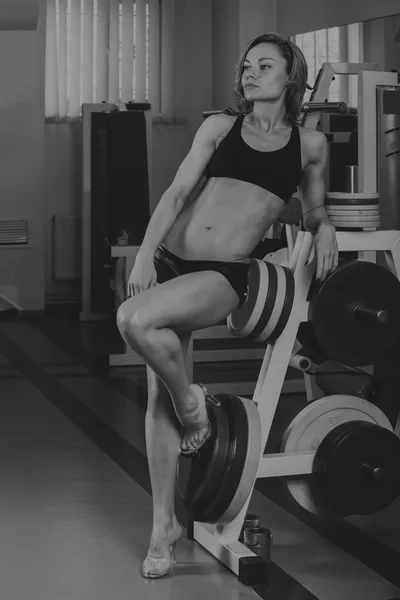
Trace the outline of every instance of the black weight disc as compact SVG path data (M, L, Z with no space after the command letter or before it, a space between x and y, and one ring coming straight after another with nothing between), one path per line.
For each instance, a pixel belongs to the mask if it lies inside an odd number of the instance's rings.
M229 507L237 491L238 487L245 464L246 459L249 435L249 425L245 408L240 397L230 394L217 394L215 397L220 401L226 414L229 423L230 439L228 454L223 476L218 481L218 488L213 499L208 506L204 506L201 514L197 514L196 520L200 522L217 523L221 517Z
M326 193L326 205L340 205L347 206L368 205L379 205L379 194L347 193L334 192L332 193Z
M309 322L312 326L313 335L322 354L331 359L353 366L360 366L372 364L379 354L388 348L400 333L400 281L387 269L371 262L354 260L344 262L321 283L314 282L310 289ZM354 309L360 305L377 310L386 311L388 321L380 323L359 321L354 315Z
M206 407L212 430L212 436L201 449L195 458L181 456L178 463L177 488L177 496L184 506L190 519L197 520L199 515L210 502L219 486L224 472L228 454L229 442L229 425L227 417L223 408L206 399Z
M381 511L395 500L400 493L400 439L391 431L376 424L365 421L350 421L335 427L322 441L317 450L313 467L314 472L325 489L328 496L335 505L351 514L365 515Z

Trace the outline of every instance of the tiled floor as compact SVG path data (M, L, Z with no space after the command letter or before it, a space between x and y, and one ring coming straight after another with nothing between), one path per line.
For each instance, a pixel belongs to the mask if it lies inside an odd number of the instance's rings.
M1 467L0 522L0 600L19 600L132 599L232 599L258 598L297 600L388 600L400 597L400 500L382 512L371 516L326 521L302 510L285 492L280 480L262 480L257 483L249 509L260 515L262 524L272 530L274 537L269 587L248 588L196 542L184 538L178 549L174 574L158 581L144 580L138 572L147 550L151 525L151 492L145 451L144 420L146 405L146 378L144 367L107 368L106 355L117 350L121 341L113 323L80 323L72 316L61 313L33 319L0 321ZM305 404L305 398L300 395L281 399L267 448L276 449L283 428ZM195 365L194 381L203 381L231 369L232 364ZM178 506L178 518L185 527L188 519L183 508ZM243 368L243 379L250 376ZM236 377L240 366L235 364Z

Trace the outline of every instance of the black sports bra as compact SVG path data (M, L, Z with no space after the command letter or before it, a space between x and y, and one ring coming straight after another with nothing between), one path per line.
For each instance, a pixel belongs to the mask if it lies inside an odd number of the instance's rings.
M297 126L293 124L290 139L287 145L275 151L257 151L244 142L241 133L242 126L245 115L240 115L228 133L218 146L206 167L205 174L207 178L216 177L227 177L249 182L259 186L273 193L287 203L295 192L301 180L302 172L300 134Z

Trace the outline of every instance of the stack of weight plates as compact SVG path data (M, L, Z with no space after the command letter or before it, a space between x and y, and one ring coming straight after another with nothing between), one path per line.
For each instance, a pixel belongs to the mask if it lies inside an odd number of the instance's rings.
M376 229L380 227L379 206L379 194L369 193L354 193L332 192L327 194L326 209L330 220L335 227L341 229Z

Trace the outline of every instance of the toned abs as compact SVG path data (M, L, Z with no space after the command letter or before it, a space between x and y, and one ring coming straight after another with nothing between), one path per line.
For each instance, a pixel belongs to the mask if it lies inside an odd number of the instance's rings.
M246 260L285 207L285 203L275 195L253 184L229 178L213 178L208 180L197 196L186 204L162 243L171 252L186 260L208 260L233 261Z

